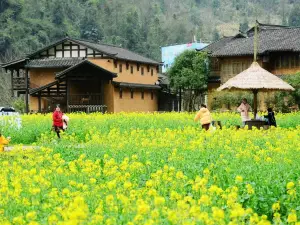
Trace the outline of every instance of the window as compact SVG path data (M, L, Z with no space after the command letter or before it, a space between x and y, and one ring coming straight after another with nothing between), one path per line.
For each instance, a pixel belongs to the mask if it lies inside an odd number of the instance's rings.
M141 70L141 75L144 75L144 67L142 67Z
M275 67L276 69L281 68L281 56L280 56L276 58L275 63Z
M131 66L131 74L133 74L133 66Z
M117 62L118 61L114 60L114 67L117 68Z
M123 92L121 88L119 90L119 97L121 100L123 96Z
M126 62L126 70L130 69L129 68L129 64L130 63Z
M119 64L119 72L122 73L122 64Z
M137 63L137 71L139 71L140 67L139 63L138 65Z
M150 66L148 64L147 69L148 74L150 71Z
M222 67L222 74L226 75L230 75L231 73L231 65L229 63L225 63L224 65L223 63L221 69Z
M141 99L144 99L144 91L142 89L141 94Z
M238 62L234 62L233 64L232 62L232 68L234 76L235 75L239 74L242 70L242 64Z
M151 69L151 76L153 76L153 69Z
M218 59L212 59L211 62L211 70L214 71L220 71L220 64Z
M156 67L157 73L159 73L159 66Z
M288 56L283 56L282 59L283 59L282 63L282 67L287 68L289 68L289 60Z
M152 90L151 92L151 100L155 99L154 98L154 94Z
M134 95L133 89L131 89L131 99L133 99L133 93Z
M295 68L296 66L296 56L291 56L290 62L291 68Z

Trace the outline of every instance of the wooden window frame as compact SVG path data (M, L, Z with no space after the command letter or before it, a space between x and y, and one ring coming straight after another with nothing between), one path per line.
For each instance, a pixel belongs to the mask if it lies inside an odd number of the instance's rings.
M119 90L119 98L122 99L123 95L123 91L121 87Z
M141 67L141 74L143 77L144 73L144 67Z
M142 90L141 93L141 99L144 99L144 90Z
M131 70L131 74L133 74L134 70L133 66L132 65L130 66Z
M131 99L135 98L134 97L134 90L132 89L130 89L131 95Z

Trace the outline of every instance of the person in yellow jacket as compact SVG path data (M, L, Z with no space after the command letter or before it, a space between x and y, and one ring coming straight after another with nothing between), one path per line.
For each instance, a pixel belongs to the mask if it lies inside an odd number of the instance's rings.
M211 120L211 115L209 111L206 106L207 105L201 104L201 108L200 109L196 115L194 119L194 120L196 123L199 119L202 126L205 130L208 130L210 126Z
M4 146L9 144L10 140L10 138L8 138L6 139L0 132L0 152L3 152L4 150Z

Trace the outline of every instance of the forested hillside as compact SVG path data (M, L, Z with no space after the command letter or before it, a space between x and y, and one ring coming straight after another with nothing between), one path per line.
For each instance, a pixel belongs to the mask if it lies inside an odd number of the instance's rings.
M300 25L298 14L300 10L295 6L298 0L125 0L0 0L0 48L1 60L4 61L24 55L66 35L118 45L138 52L160 61L160 46L178 43L192 42L194 35L198 40L212 41L220 37L235 34L239 29L246 30L256 19L264 23L287 24Z

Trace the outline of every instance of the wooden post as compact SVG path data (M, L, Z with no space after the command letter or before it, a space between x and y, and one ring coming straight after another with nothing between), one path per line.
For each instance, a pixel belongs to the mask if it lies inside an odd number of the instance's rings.
M253 106L254 110L254 119L255 119L257 114L257 110L258 102L257 103L258 99L257 98L258 90L253 90L254 97L253 102L254 100L254 108Z
M257 25L258 25L256 20L255 24L255 28L254 41L254 62L258 61L257 60L257 49L258 45L257 41L258 41L257 35L258 35L257 29Z
M25 77L26 91L25 98L26 112L28 115L29 111L29 84L28 80L29 78L28 74L28 70L27 68L25 72Z
M14 86L13 83L14 85L13 79L13 75L14 71L12 69L11 71L11 96L14 97Z
M41 107L41 92L39 92L38 101L38 112L41 113L42 112Z
M182 108L182 90L180 87L179 92L179 112L181 112Z
M70 83L68 78L66 78L66 85L67 91L66 89L67 94L66 92L66 99L67 111L69 114L69 87Z

